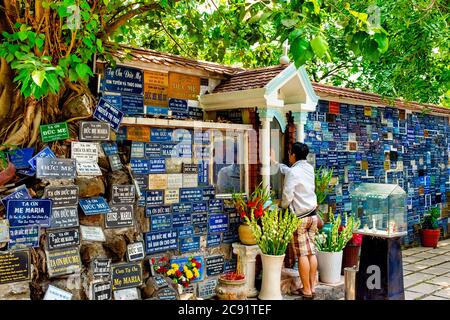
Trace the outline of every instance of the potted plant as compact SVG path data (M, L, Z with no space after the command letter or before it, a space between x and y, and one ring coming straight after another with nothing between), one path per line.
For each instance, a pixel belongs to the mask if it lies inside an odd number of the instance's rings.
M438 207L434 207L430 209L425 215L423 221L421 225L421 242L422 246L427 247L431 247L436 248L437 246L440 235L440 229L438 221L440 217L440 211Z
M215 291L219 300L245 300L247 297L247 291L245 275L235 272L229 272L219 276L217 285Z
M341 228L341 217L339 214L336 219L333 214L329 216L332 227L329 235L322 231L316 235L315 242L318 251L317 254L319 276L322 282L331 284L339 282L341 278L341 271L343 250L347 243L353 237L353 231L358 228L360 221L352 216L347 217L345 213L344 218L346 223L344 227Z
M268 209L260 219L261 226L259 225L253 213L251 215L250 219L245 215L245 219L250 226L253 234L262 253L261 256L263 271L261 291L258 297L262 300L282 300L280 284L281 280L281 270L287 246L291 240L294 232L297 228L300 222L296 215L287 208L284 212L276 207Z
M343 258L341 271L341 275L345 274L344 273L344 268L356 266L358 266L358 261L360 250L362 243L362 237L364 237L360 234L354 233L352 237L344 248L343 251Z
M253 214L255 220L258 221L271 204L270 200L273 194L268 188L262 187L262 183L257 186L253 193L249 197L247 201L246 196L247 195L243 194L233 193L232 196L236 209L241 219L241 223L238 229L239 238L241 243L245 245L256 245L256 240L246 220L250 219L252 214Z

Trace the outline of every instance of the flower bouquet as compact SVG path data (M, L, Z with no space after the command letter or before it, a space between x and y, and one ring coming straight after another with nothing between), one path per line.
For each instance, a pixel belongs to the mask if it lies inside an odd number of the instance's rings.
M188 261L185 265L181 266L175 263L170 265L169 260L165 257L163 257L157 260L153 258L152 259L153 270L157 273L165 276L170 278L174 284L180 285L186 288L189 286L190 282L200 277L199 269L201 268L201 263L192 257L188 258Z

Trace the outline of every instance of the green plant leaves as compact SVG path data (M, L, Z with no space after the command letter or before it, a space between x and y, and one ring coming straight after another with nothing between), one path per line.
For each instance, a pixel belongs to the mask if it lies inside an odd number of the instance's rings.
M32 78L34 82L39 87L41 87L43 82L45 78L45 71L43 70L36 70L32 72Z
M328 44L324 37L323 37L319 35L310 41L310 44L315 54L320 58L324 58L328 56Z

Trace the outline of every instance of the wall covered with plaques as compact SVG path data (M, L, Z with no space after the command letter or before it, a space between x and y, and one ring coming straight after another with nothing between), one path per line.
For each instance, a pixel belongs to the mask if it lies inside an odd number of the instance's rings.
M350 193L357 184L363 182L399 184L407 193L408 234L403 241L407 244L417 241L418 234L414 232L414 224L419 223L429 206L441 206L443 219L441 221L443 227L447 229L447 203L450 191L449 178L450 125L447 117L416 113L391 107L372 107L331 102L320 100L315 112L309 113L305 129L305 140L314 156L316 169L322 166L333 168L337 183L332 193L328 197L327 202L337 214L351 213Z

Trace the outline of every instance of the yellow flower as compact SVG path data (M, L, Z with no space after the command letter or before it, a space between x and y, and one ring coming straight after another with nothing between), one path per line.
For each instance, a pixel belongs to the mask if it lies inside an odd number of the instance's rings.
M183 268L184 271L186 272L188 269L189 268L185 265Z
M171 265L172 268L176 270L180 269L179 268L178 264L175 264L175 263Z
M196 264L194 263L192 263L192 267L196 267Z
M175 273L174 272L174 271L171 269L167 271L167 275L169 276Z
M196 269L194 272L195 277L198 278L200 276L198 271Z
M195 273L195 272L199 270L195 267L191 270Z
M189 270L186 271L186 276L188 279L192 279L193 277L193 273Z

